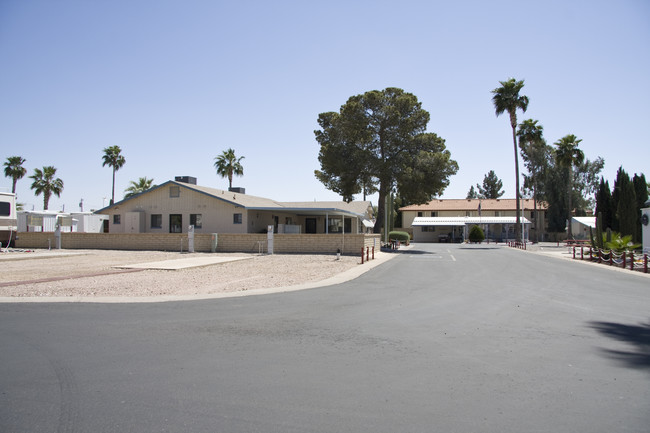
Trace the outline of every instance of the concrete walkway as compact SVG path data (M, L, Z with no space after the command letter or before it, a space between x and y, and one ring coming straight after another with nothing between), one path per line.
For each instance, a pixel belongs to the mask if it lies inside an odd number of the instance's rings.
M191 257L172 260L168 260L127 265L113 266L113 268L118 269L167 270L176 270L200 267L229 262L247 259L252 257L219 257L205 256L203 257L197 256L195 257Z

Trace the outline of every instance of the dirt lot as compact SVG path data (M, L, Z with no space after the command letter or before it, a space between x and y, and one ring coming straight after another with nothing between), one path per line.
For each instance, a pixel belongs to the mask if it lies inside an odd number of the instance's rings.
M121 297L209 295L213 294L290 286L327 279L359 265L359 257L342 256L338 261L335 255L276 255L220 254L218 256L243 258L245 259L201 267L176 270L127 270L114 268L118 266L194 257L206 257L203 253L190 254L150 251L58 250L60 251L12 252L0 254L0 297Z

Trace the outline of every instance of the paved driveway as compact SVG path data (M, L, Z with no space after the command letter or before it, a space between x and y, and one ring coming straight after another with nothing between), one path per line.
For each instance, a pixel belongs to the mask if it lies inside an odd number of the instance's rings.
M650 278L502 247L444 245L419 245L353 281L335 286L281 294L216 300L150 304L0 304L0 432L536 432L648 432L650 424Z

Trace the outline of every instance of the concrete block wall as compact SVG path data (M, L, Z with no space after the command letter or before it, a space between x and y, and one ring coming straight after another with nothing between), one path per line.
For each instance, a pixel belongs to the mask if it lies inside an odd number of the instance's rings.
M188 234L165 234L143 233L136 234L118 233L61 233L61 245L63 249L102 249L125 250L176 251L188 251ZM361 248L369 247L379 251L380 237L374 234L344 235L304 234L274 234L274 253L316 253L335 254L339 248L343 254L355 255L360 254ZM260 251L267 252L267 234L217 234L217 252L237 252L256 253ZM56 238L52 232L20 232L16 241L16 248L44 249L56 247ZM194 251L199 252L211 252L212 234L194 234Z

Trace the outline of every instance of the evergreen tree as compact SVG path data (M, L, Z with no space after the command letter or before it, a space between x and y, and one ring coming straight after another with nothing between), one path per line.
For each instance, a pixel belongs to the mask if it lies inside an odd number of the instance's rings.
M645 204L648 200L649 197L645 175L643 173L639 175L635 174L633 178L633 184L635 192L636 197L637 215L637 221L636 230L634 234L634 241L638 243L642 243L642 227L640 223L642 215L641 209L645 208Z
M318 123L321 129L314 131L320 149L318 158L321 168L313 173L327 188L341 195L345 201L351 201L354 195L372 187L378 190L378 210L374 233L380 233L386 212L386 198L395 193L407 203L425 203L441 193L449 185L449 177L457 172L458 166L445 146L445 140L432 133L425 132L431 115L423 108L416 96L398 88L388 88L381 91L372 91L350 97L338 112L327 112L319 114Z
M467 194L467 199L478 199L479 197L479 196L475 189L473 185L472 185L469 190Z
M477 184L479 198L490 199L497 199L501 197L506 192L501 189L503 185L501 180L497 176L493 170L490 170L484 177L482 186Z
M601 221L602 229L604 230L612 228L612 223L615 211L614 212L611 192L609 182L604 180L601 176L599 187L596 196L596 215L600 215L602 219Z
M617 179L614 188L616 196L616 218L618 225L616 231L623 235L634 235L636 232L636 225L638 221L637 212L637 204L636 195L633 184L628 175L621 167L617 174Z

